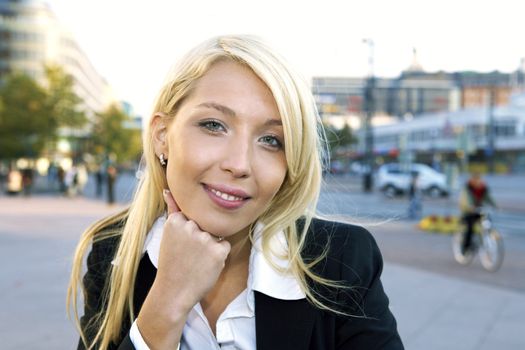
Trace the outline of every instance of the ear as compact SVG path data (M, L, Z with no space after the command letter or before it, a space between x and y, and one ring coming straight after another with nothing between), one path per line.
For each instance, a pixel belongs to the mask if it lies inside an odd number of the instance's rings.
M152 140L154 144L154 150L158 158L162 153L167 159L169 149L167 139L167 134L168 130L166 122L166 116L163 112L158 112L153 115L151 121L150 126L152 134Z

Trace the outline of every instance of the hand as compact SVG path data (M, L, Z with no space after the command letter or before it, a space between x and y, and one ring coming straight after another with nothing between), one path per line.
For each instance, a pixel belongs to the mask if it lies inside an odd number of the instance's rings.
M188 220L180 210L170 191L164 190L164 198L168 211L168 218L165 224L159 255L159 263L156 282L164 288L178 301L177 307L184 307L189 312L194 305L200 301L215 284L223 268L231 247L228 241L218 242L216 237L207 232L202 231L194 221Z
M165 224L160 248L158 270L155 280L148 294L137 319L138 328L146 344L152 349L174 349L179 342L187 316L194 305L202 299L215 284L223 268L231 247L228 241L218 242L216 238L207 232L201 231L196 223L187 219L177 206L176 202L169 191L164 190L164 199L167 205L168 217Z

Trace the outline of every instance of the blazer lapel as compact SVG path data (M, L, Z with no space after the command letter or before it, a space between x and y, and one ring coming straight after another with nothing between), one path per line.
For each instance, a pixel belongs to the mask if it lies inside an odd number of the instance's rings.
M276 299L254 290L255 296L256 345L258 350L300 349L309 349L310 340L316 315L314 307L305 299L297 300L284 300Z
M148 293L154 281L156 276L157 270L153 264L152 264L148 254L146 253L142 258L139 265L138 270L136 277L134 293L134 311L137 316Z
M255 300L256 346L258 350L270 350L309 349L313 326L315 322L316 314L315 309L306 299L294 300L284 300L273 298L262 293L254 291ZM134 304L137 315L153 283L157 271L151 262L148 255L145 254L140 263L135 286L135 293Z

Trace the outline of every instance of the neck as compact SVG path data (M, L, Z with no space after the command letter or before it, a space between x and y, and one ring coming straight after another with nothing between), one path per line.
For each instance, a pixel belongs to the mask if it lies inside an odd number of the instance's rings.
M249 228L247 228L229 237L224 238L230 243L231 247L230 253L226 261L226 267L229 267L241 264L248 264L248 262L251 250L251 242L249 236Z

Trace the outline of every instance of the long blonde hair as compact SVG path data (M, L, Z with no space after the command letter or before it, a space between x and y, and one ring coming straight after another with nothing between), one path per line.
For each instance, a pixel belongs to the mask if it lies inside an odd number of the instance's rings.
M283 125L287 166L287 174L283 184L268 208L258 219L265 224L262 241L263 252L271 263L273 253L269 244L271 237L280 231L284 231L288 244L288 257L292 272L299 282L309 301L320 308L332 310L321 298L308 288L307 279L329 286L337 286L338 282L323 279L312 272L312 268L322 257L307 263L301 257L307 231L316 208L321 186L324 151L323 131L312 95L307 85L280 56L259 39L251 36L222 36L206 41L188 53L173 70L157 97L153 112L161 112L171 118L175 116L181 104L191 93L196 81L204 75L213 64L221 60L232 60L250 68L270 89L278 107ZM152 131L148 125L144 135L144 151L143 158L145 169L129 209L95 224L85 231L76 249L68 292L68 311L73 310L76 323L86 347L92 348L97 344L100 349L106 349L110 343L117 340L126 315L131 323L135 317L133 302L135 280L147 233L156 219L166 210L161 191L167 186L164 170L159 163L153 148ZM94 240L104 238L96 234L118 222L125 222L115 258L119 263L112 266L108 286L103 297L105 308L96 319L98 330L90 345L81 330L77 310L78 291L84 287L81 282L82 264L87 250ZM302 232L298 232L296 221L303 217L305 221Z

